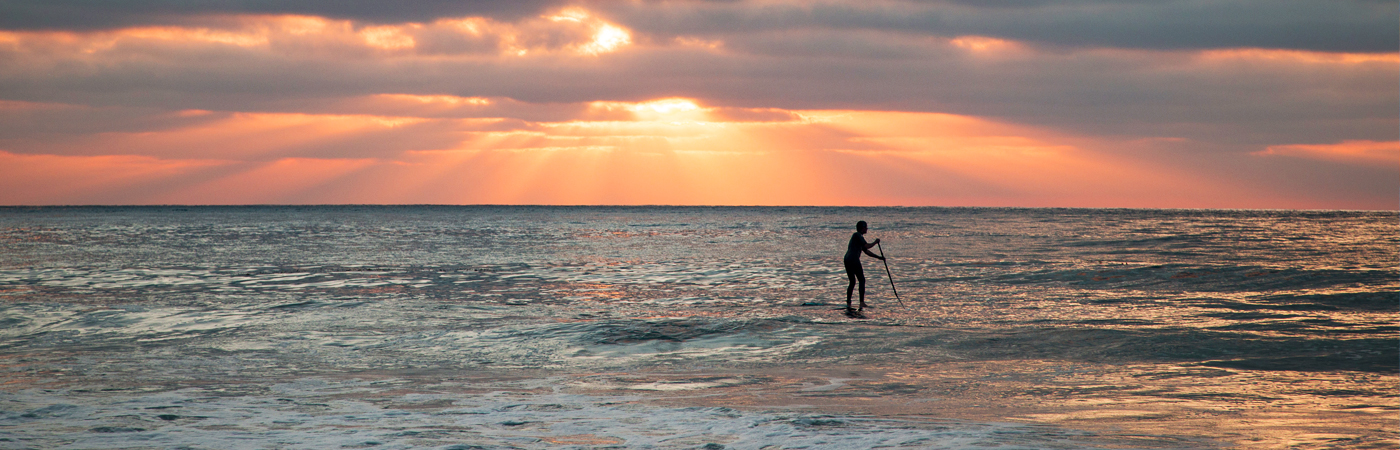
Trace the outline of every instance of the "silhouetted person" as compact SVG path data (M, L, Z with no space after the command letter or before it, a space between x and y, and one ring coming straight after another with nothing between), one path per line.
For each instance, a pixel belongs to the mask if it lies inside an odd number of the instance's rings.
M867 222L859 221L856 225L856 231L851 237L844 259L844 263L849 282L847 290L847 306L846 310L848 314L861 311L866 307L865 300L865 278L860 258L862 252L875 258L883 260L885 258L868 251L880 242L878 238L872 243L867 243L863 236L867 231ZM852 293L858 281L859 283L860 301L858 310L852 310Z

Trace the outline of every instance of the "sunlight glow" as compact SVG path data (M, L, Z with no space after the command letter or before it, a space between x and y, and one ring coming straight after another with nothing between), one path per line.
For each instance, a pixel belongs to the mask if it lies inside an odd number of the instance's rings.
M470 105L479 106L489 105L493 103L490 99L481 97L463 97L447 95L420 95L398 94L379 94L374 97L392 100L405 100L428 104Z
M411 48L415 46L415 41L413 37L404 33L400 27L386 26L379 26L377 27L368 27L360 31L360 34L366 43L371 46L383 49L396 49Z
M701 109L693 100L680 98L670 98L639 103L629 106L629 108L637 112L651 112L659 114L669 114L677 112L690 111Z
M947 41L951 44L962 49L976 53L988 53L1001 52L1019 49L1021 45L1013 41L995 38L979 36L961 36Z
M597 32L594 36L594 41L579 48L581 52L594 55L611 52L616 50L622 46L631 43L631 38L629 33L625 30L619 27L609 24L604 24L599 27Z
M545 18L555 23L566 22L592 28L591 41L575 46L575 51L580 54L597 55L613 52L632 42L630 33L625 29L592 16L588 11L581 8L574 7L562 10L556 14Z
M635 120L656 121L660 120L679 121L707 121L709 117L705 109L696 104L694 100L682 98L666 98L644 102L593 102L589 104L591 109L602 111L625 111L630 113Z
M10 155L0 175L14 175L31 184L62 185L110 166L110 170L73 190L22 190L27 197L6 199L13 203L62 202L102 193L132 203L413 203L789 205L899 205L1054 206L1172 205L1177 198L1221 198L1218 183L1097 153L1081 146L1085 139L960 115L869 111L758 110L752 113L772 117L762 121L726 121L693 99L665 98L640 102L603 102L559 107L580 118L526 123L501 119L426 119L400 116L190 112L192 117L209 119L166 130L140 133L106 133L44 150L76 153L103 148L174 158L186 156L188 148L201 148L200 160L164 160L149 156L102 155L58 157ZM474 104L491 101L469 97L384 94L374 97L426 105ZM214 170L208 176L185 176L197 170ZM54 164L90 169L54 170Z

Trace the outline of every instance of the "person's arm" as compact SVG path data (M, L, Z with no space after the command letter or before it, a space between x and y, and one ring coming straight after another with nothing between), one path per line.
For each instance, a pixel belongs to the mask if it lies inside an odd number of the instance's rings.
M864 247L863 252L868 255L879 259L883 260L884 258L876 254L869 251L869 249L874 247L878 245L880 241L878 238L873 241L875 242L867 243Z

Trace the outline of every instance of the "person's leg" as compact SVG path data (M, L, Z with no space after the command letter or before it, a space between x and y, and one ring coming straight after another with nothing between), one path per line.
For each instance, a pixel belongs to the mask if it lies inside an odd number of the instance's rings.
M857 277L856 273L848 263L846 267L848 277L847 300L847 308L848 310L852 309L852 297L853 291L857 283Z
M862 270L856 272L856 276L858 280L859 284L859 310L863 310L865 306L865 293L866 281Z

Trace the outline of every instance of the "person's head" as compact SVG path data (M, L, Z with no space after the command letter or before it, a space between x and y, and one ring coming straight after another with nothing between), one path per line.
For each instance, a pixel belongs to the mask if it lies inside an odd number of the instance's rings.
M866 222L864 221L858 221L856 225L857 232L862 233L862 234L866 232L868 227Z

